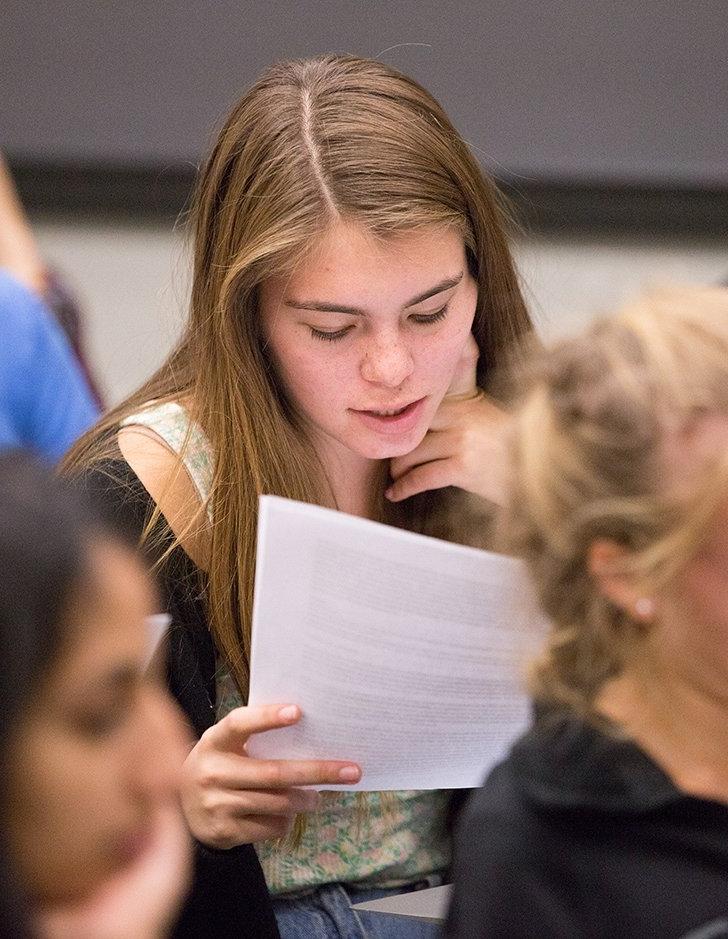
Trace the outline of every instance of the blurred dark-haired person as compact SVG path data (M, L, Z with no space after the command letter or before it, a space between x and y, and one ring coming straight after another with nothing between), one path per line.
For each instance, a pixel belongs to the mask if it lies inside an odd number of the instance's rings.
M455 892L446 933L451 939L548 937L604 939L728 937L728 292L715 287L658 291L549 352L536 368L515 419L510 507L505 531L511 547L526 559L553 627L550 641L532 673L536 717L533 726L472 799L459 828L454 865Z
M187 743L181 716L148 663L151 637L147 618L155 611L156 599L149 577L135 556L93 520L68 487L53 478L30 457L15 451L0 455L0 657L0 805L2 840L0 847L0 936L58 939L149 939L165 935L188 882L189 848L175 790Z

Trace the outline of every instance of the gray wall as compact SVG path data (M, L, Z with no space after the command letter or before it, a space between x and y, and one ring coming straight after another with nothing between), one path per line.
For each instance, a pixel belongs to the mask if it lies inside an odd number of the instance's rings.
M341 50L380 57L415 76L437 95L491 170L512 181L728 188L728 2L724 0L488 0L466 3L426 0L337 2L234 2L230 0L145 0L4 0L0 14L0 144L16 162L181 167L198 162L222 116L243 89L272 59Z

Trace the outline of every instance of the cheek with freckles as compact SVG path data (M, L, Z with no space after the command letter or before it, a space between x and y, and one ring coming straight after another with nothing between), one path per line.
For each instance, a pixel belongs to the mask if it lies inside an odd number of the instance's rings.
M296 413L304 420L315 420L317 415L330 415L345 408L346 395L350 396L353 382L352 370L346 363L331 357L326 358L313 355L302 355L295 352L282 350L283 354L274 356L274 365L278 379Z

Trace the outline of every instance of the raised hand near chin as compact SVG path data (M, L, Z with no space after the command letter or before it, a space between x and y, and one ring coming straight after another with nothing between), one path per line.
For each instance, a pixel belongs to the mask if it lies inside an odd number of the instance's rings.
M451 384L422 442L407 455L391 459L390 472L393 481L385 494L391 501L400 501L423 491L451 486L455 486L498 504L503 504L505 493L506 454L505 439L510 417L477 387L476 374L479 351L472 333L465 347Z

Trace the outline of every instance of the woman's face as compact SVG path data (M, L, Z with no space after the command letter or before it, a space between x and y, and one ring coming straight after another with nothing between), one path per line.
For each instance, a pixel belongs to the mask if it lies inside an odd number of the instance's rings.
M94 586L75 599L69 612L68 636L47 676L42 679L9 750L7 838L22 882L37 903L67 902L85 897L111 876L137 860L150 844L152 819L158 809L174 797L178 772L185 755L185 735L179 714L157 679L145 673L150 640L146 617L156 610L150 583L134 558L120 547L106 542L93 545L91 555Z
M470 334L477 301L477 285L468 270L463 238L451 229L424 229L377 241L356 225L339 222L309 251L292 276L268 279L261 287L261 313L265 338L282 384L320 453L347 451L368 459L382 459L407 454L421 442L452 380Z

